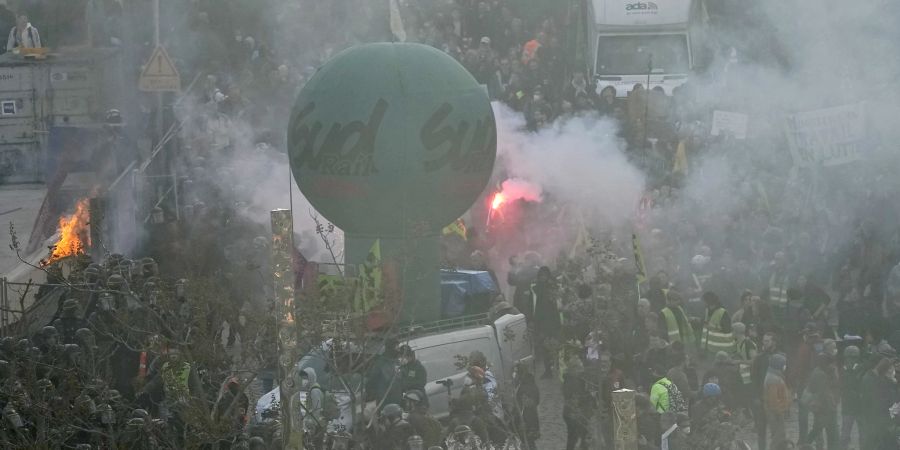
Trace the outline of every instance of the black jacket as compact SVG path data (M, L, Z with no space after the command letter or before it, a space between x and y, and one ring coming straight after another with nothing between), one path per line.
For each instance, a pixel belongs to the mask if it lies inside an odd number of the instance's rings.
M534 284L531 289L534 296L534 318L533 320L535 331L544 336L554 337L559 334L561 327L560 316L556 301L555 290L552 285L543 285Z
M413 360L400 367L400 379L402 391L406 392L410 390L420 390L424 392L427 379L427 371L420 361L416 360Z

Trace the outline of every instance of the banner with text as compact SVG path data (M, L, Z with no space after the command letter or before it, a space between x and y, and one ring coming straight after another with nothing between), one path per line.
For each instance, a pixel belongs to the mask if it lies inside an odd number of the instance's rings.
M714 110L712 124L710 135L715 136L730 134L734 138L740 140L746 139L749 119L748 115L741 113Z
M789 116L786 122L786 131L795 165L800 167L820 165L833 166L849 163L861 159L861 151L866 133L863 103L854 104L799 113Z

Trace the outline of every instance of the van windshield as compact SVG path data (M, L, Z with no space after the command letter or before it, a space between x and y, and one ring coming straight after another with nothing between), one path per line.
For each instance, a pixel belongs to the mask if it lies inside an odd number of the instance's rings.
M650 61L652 54L652 74L684 74L689 71L690 65L687 39L687 35L670 34L663 35L599 36L598 41L596 67L596 75L630 75L647 74Z

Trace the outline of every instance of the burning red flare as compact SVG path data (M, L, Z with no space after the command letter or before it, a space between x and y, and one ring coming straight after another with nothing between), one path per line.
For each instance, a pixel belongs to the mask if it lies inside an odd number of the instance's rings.
M71 256L84 254L89 241L88 230L89 217L88 198L77 201L75 212L69 216L64 216L59 219L58 231L59 237L57 241L53 246L51 256L46 260L42 260L42 266L46 266L61 259Z
M492 210L496 210L504 203L506 199L503 193L499 192L495 194L491 203L491 208Z

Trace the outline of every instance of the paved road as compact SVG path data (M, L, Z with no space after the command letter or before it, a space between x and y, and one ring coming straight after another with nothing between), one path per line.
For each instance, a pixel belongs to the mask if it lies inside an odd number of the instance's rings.
M539 407L539 412L541 427L541 436L537 443L538 448L542 450L550 450L565 449L566 441L566 428L562 416L562 412L563 404L561 390L561 384L556 376L552 379L537 379L541 397L541 401ZM537 369L538 374L542 373L542 369Z
M537 379L541 395L541 401L539 409L541 424L541 437L537 443L539 450L564 450L566 445L566 429L562 417L562 408L563 404L561 392L561 384L554 376L554 379ZM796 442L798 435L798 429L797 410L795 405L787 422L787 430L788 438ZM758 449L756 435L752 424L748 424L740 435L754 450ZM850 448L858 448L856 432L854 434ZM810 417L810 425L813 418Z

